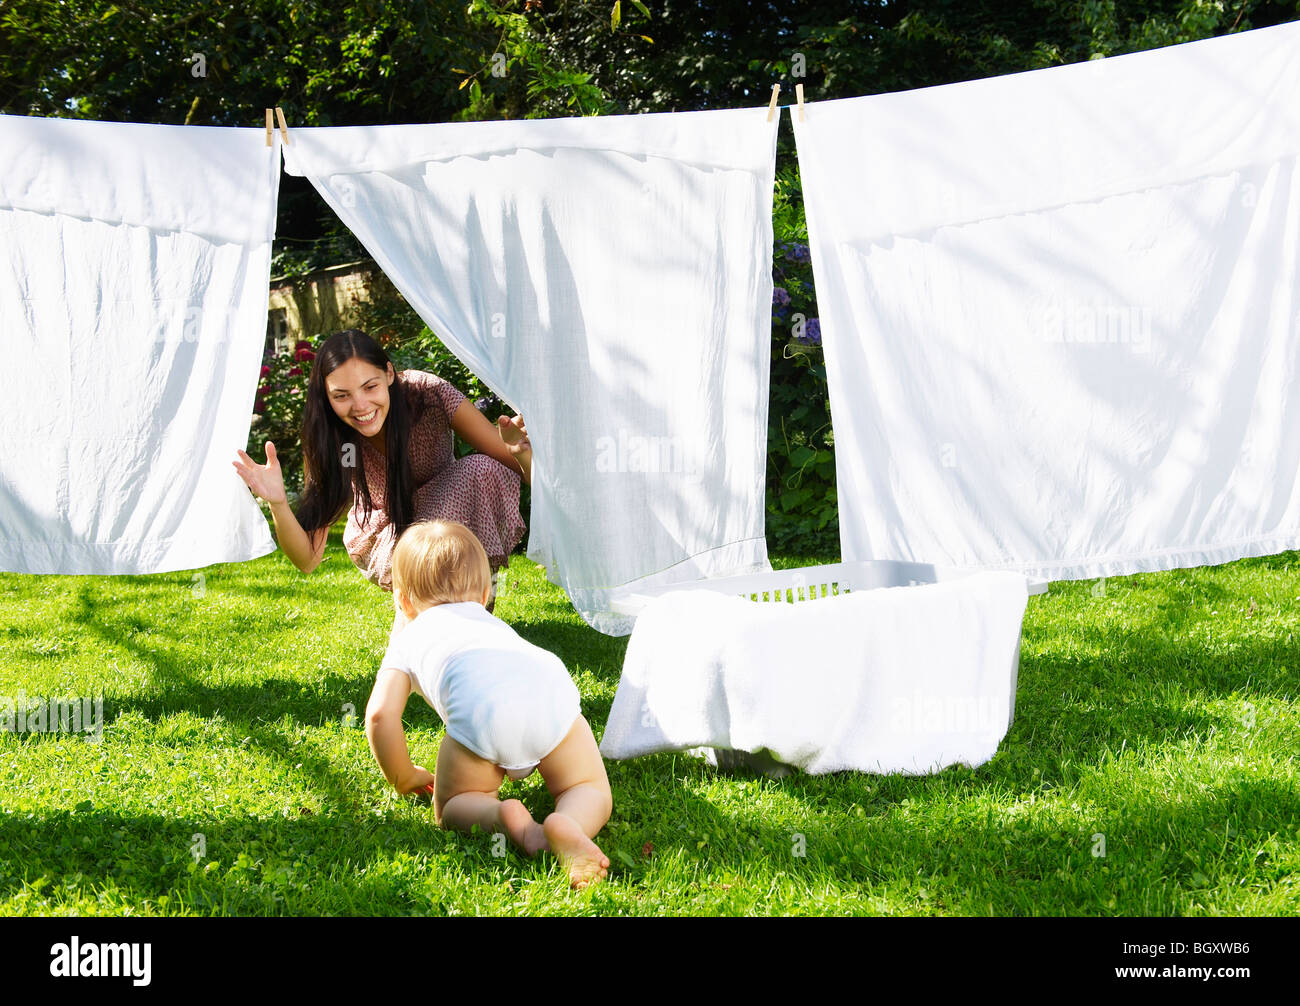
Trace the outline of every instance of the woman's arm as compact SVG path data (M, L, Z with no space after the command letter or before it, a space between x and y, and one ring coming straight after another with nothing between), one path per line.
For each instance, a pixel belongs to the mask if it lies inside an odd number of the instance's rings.
M519 471L524 481L531 484L531 446L526 435L526 429L520 416L508 421L503 425L495 425L488 421L469 400L465 399L457 408L451 419L452 429L476 451L491 457L512 470ZM506 437L512 438L507 443Z
M289 506L280 467L273 442L268 441L265 446L267 459L266 465L259 465L242 450L236 450L239 458L232 464L253 493L269 504L274 522L277 543L298 569L305 574L313 571L321 562L329 531L329 526L320 528L310 534L303 529Z
M305 574L311 573L321 563L330 528L326 526L309 533L302 528L286 500L270 505L277 541L280 547L300 571Z

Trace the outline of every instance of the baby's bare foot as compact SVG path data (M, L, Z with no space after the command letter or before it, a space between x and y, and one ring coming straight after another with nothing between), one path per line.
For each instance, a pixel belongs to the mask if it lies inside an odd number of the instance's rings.
M509 799L501 802L500 813L501 822L509 838L529 856L548 848L546 836L542 826L536 822L522 802L516 799Z
M576 889L581 889L604 878L610 861L586 834L575 820L557 812L548 816L542 826L551 851L558 856L569 874L571 886Z

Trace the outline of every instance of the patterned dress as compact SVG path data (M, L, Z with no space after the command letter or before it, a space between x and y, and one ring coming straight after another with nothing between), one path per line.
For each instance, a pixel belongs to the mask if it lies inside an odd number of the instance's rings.
M389 393L395 393L399 382L413 393L407 397L413 408L408 450L415 491L415 520L441 519L459 522L470 528L483 544L494 572L505 563L526 530L519 512L520 474L486 455L474 454L458 459L454 455L451 417L466 397L452 385L430 373L408 370L401 372ZM374 508L368 521L362 522L364 507L354 485L354 501L342 540L354 563L368 579L391 593L391 563L395 534L386 506L386 457L362 437L361 457Z

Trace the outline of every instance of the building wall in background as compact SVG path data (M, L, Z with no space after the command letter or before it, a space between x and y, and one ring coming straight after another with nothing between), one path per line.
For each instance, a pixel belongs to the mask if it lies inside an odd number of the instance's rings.
M273 277L270 282L268 320L265 355L290 351L298 339L307 339L314 343L322 336L356 325L358 303L371 300L372 291L381 285L394 292L387 278L372 260L362 260L330 267L300 276Z

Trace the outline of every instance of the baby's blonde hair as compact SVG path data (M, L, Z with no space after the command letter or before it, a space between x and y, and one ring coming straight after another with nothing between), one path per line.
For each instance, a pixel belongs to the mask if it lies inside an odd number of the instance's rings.
M414 607L423 608L436 604L469 601L482 602L484 591L490 589L491 573L488 557L482 545L470 529L456 522L436 520L418 522L409 526L397 543L392 558L392 580L394 590L404 592Z

